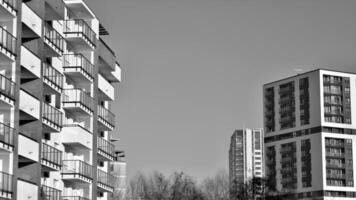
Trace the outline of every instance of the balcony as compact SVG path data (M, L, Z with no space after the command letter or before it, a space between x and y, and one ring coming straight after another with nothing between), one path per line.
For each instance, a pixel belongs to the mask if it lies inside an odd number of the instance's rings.
M66 0L64 1L66 5L66 6L71 13L75 13L75 16L80 19L94 19L95 17L95 15L93 13L83 0Z
M12 35L12 34L2 27L0 25L0 63L3 64L7 64L11 63L16 60L15 59L17 55L17 41L16 37Z
M94 67L92 63L86 58L81 54L66 54L64 55L63 56L64 62L63 69L64 67L64 72L67 76L71 77L71 79L78 82L91 83L93 80L93 69Z
M43 82L50 87L51 91L54 91L58 93L62 93L63 85L63 74L62 74L52 66L51 65L47 63L43 63L42 67L43 75Z
M30 94L21 89L20 92L20 120L23 121L31 121L38 120L40 117L40 104L39 100L34 97Z
M330 152L326 152L326 156L328 157L332 157L343 158L345 157L345 154L343 153Z
M113 50L100 38L98 42L98 46L99 64L99 70L102 71L113 71L115 67L115 54ZM101 70L100 68L101 66Z
M18 146L22 148L20 148L18 149L19 161L21 163L31 163L38 162L39 160L39 143L34 140L28 137L21 134L19 134L18 141Z
M4 106L9 107L14 105L15 99L15 86L16 84L8 78L3 75L0 74L0 107Z
M115 127L115 115L112 113L107 109L100 105L97 106L98 112L98 116L99 128L103 130L105 130L112 131Z
M61 34L56 31L52 26L47 23L44 23L44 41L45 43L44 52L47 57L58 57L62 55L63 54L64 46L64 39Z
M45 126L45 131L52 132L60 132L62 128L63 124L63 113L58 109L48 104L44 103L42 103L42 121Z
M61 190L60 190L50 187L43 185L42 184L41 191L41 196L42 198L40 199L51 200L62 200L61 195Z
M99 100L108 101L113 101L115 98L115 90L111 83L109 83L100 73L98 76L98 82L99 94L98 96Z
M22 13L21 11L22 17L22 35L21 37L26 40L26 39L30 40L42 37L42 21L41 17L36 14L26 3L22 3Z
M61 170L62 166L62 151L59 150L45 143L42 143L41 161L42 165L46 167L49 171L57 171Z
M70 49L75 51L84 50L94 50L96 46L96 42L97 38L95 33L87 23L82 19L73 19L71 20L66 20L64 23L64 32L66 39L70 45L72 49Z
M13 190L12 185L13 179L13 175L0 171L0 197L3 198L12 198Z
M79 196L64 196L63 195L62 200L89 200L91 199Z
M63 163L62 175L62 179L65 181L70 181L82 183L90 183L92 182L93 174L93 167L90 165L80 160L64 160Z
M88 130L82 127L81 125L72 123L74 124L65 124L63 129L62 130L62 142L63 144L71 147L72 148L80 150L92 150L93 138L93 137L92 133Z
M91 116L93 113L93 98L88 94L80 89L65 89L64 91L62 103L63 103L63 108L67 111L77 116Z
M114 176L103 171L99 169L97 171L97 180L98 184L97 184L99 189L105 192L113 192L114 188Z
M337 169L341 168L345 168L345 163L333 163L327 162L326 165L327 168L333 168Z
M327 173L327 178L336 179L345 179L346 178L345 174L337 174Z
M0 17L3 19L11 19L15 17L17 12L18 6L18 1L16 0L0 0Z
M115 146L110 142L101 137L97 137L97 142L98 154L105 158L105 159L111 161L109 160L114 160L115 155L114 150L115 150Z
M9 126L5 124L0 122L0 148L7 151L13 151L14 147L14 143L13 139L15 131L15 129L14 129Z
M20 58L21 68L21 79L29 80L33 80L41 78L41 59L35 55L35 54L25 47L23 46L21 46L21 54Z
M18 179L17 182L17 200L35 200L39 199L39 197L38 190L39 192L38 186L29 182L26 182Z

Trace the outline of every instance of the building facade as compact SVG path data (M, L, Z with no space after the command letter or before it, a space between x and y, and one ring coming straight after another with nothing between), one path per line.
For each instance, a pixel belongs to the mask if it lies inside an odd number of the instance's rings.
M230 184L234 181L245 183L250 180L254 177L264 177L264 172L263 168L264 164L264 156L263 129L248 129L246 128L241 130L235 130L231 137L230 149L229 150L229 174Z
M0 145L0 199L35 200L41 199L52 200L104 200L109 199L114 189L114 177L110 174L109 165L115 158L114 145L110 142L115 126L115 116L110 111L111 103L116 97L114 83L121 82L121 67L116 61L115 54L104 41L103 37L108 34L92 10L81 0L0 0Z
M111 162L111 172L115 179L114 190L113 197L117 200L122 200L126 198L127 192L127 176L126 171L127 165L125 157L125 153L122 151L115 151L116 154L113 162Z
M356 199L355 171L356 166L353 162L355 158L356 134L356 74L325 70L315 70L264 85L264 115L266 166L266 175L278 193L286 194L283 199Z

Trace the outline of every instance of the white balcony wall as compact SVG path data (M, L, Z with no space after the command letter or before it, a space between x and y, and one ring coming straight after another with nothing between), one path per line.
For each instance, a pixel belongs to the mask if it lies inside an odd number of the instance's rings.
M121 67L117 64L115 64L115 70L112 72L111 72L114 77L120 82L122 81L121 72L122 72Z
M41 77L41 60L25 47L21 46L21 58L20 62L22 66L39 78Z
M20 90L20 110L21 110L35 118L38 119L40 118L40 102L35 98L30 95L22 90Z
M18 142L19 148L20 146L18 154L24 157L37 162L39 161L39 144L36 142L22 135L19 135Z
M99 74L98 82L98 86L99 90L100 90L109 98L113 101L114 99L114 87L104 78L103 77L103 76Z
M31 30L39 36L41 37L42 35L42 19L37 15L24 3L22 3L22 22L28 26Z
M17 200L37 200L38 198L38 186L19 180L17 182Z
M93 139L92 140L93 135L87 131L80 127L76 126L72 126L70 127L63 127L62 132L62 143L71 143L75 145L79 145L91 150L92 149Z

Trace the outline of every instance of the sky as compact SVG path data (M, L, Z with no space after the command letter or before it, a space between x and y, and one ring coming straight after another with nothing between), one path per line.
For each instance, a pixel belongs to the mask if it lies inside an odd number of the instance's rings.
M356 72L356 0L85 0L109 32L111 36L104 36L104 40L115 50L123 71L123 80L116 90L118 99L112 106L117 120L115 136L120 138L118 149L125 150L127 158L128 176L132 178L137 172L149 173L156 170L167 174L176 171L184 171L199 180L212 176L219 170L228 170L228 153L230 137L234 130L244 127L263 127L262 98L262 88L263 84L317 68L324 68L345 71Z

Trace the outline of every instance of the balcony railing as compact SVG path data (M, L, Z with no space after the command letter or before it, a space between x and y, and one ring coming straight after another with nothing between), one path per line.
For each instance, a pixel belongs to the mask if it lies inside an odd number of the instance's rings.
M12 146L14 146L13 138L15 130L16 129L11 128L11 127L0 122L0 141L7 145Z
M345 177L345 174L337 174L327 173L327 178L341 179L345 179L346 175Z
M62 200L89 200L91 199L79 196L64 196L63 195Z
M5 96L13 100L15 100L15 83L11 81L11 80L4 76L0 74L0 93Z
M42 143L42 150L41 159L46 162L48 162L54 165L59 168L63 167L62 166L62 151L59 150L45 143Z
M101 137L96 137L98 138L97 141L97 147L99 151L100 152L101 152L111 157L115 156L114 155L114 152L115 148L113 144L110 142L106 140Z
M13 175L3 172L0 171L0 192L3 193L13 193L12 183L13 179Z
M63 74L62 74L57 70L53 67L47 63L43 63L43 76L45 79L53 84L61 90L62 90L63 86Z
M14 56L16 56L16 43L17 39L10 33L2 27L0 25L0 46L10 53Z
M56 49L58 51L62 54L63 53L64 45L64 39L60 33L59 33L52 27L47 23L45 23L44 28L44 35L45 39L47 39Z
M93 175L93 167L90 165L80 160L63 160L63 165L62 174L73 175L79 175L85 177L89 179L92 179Z
M71 20L66 20L64 26L64 33L66 34L70 34L81 35L87 39L91 44L91 45L95 47L96 45L96 35L94 31L91 28L84 20L80 19L73 19Z
M114 186L114 184L115 180L113 175L112 177L112 175L105 172L99 169L97 171L97 180L99 184L102 184L108 187L113 188Z
M61 195L61 190L60 190L50 187L43 185L41 188L41 196L42 198L40 199L51 200L62 200Z
M79 89L65 89L64 92L63 99L63 103L78 103L82 105L91 111L93 111L93 99L90 95L83 91Z
M78 69L82 70L85 74L92 78L93 78L93 64L86 58L81 54L65 54L64 56L63 54L64 63L64 67L63 65L64 71L66 68L71 69Z
M345 154L343 153L330 152L326 152L326 156L335 157L345 157Z
M112 113L107 109L100 105L98 105L98 114L99 118L103 120L109 124L114 127L115 125L115 115Z
M42 103L42 118L46 119L47 120L57 126L61 128L62 128L63 124L63 113L61 112L56 108L48 104L44 103Z
M13 11L17 11L18 9L18 1L16 0L0 0L1 3L5 4L13 10Z

